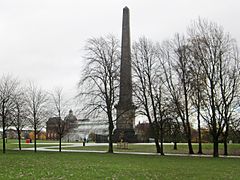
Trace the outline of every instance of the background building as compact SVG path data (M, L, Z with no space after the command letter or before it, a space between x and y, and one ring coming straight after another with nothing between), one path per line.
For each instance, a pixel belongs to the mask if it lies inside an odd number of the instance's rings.
M58 130L59 130L58 123L60 123L64 124L63 141L70 142L83 141L84 139L93 141L98 142L108 142L108 125L107 121L101 120L80 119L79 119L74 115L72 110L70 110L68 115L64 118L64 120L59 121L59 117L55 117L49 118L49 119L46 124L46 136L48 140L57 140L59 139Z

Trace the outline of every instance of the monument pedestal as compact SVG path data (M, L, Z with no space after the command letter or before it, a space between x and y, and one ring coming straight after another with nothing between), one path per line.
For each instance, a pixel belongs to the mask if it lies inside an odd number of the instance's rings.
M135 112L136 108L133 104L129 106L126 106L127 103L124 103L120 102L116 107L117 111L117 116L118 118L116 122L116 128L114 131L113 138L114 142L120 142L122 141L132 143L136 143L137 141L137 137L135 134L134 128L135 120Z
M134 129L115 129L114 132L113 136L113 140L116 144L116 142L122 142L120 141L131 143L136 143L137 141L137 135L136 137Z

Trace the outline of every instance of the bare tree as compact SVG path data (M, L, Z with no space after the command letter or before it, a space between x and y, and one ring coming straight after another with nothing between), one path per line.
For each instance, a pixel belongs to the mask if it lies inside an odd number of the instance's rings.
M113 140L112 140L114 125L114 111L116 102L118 97L116 92L119 86L119 78L120 60L119 41L115 37L111 36L106 37L94 38L89 39L85 47L87 54L85 58L87 64L85 68L81 79L79 83L79 91L78 97L82 99L80 100L86 104L83 110L93 117L99 117L100 114L108 118L109 142L109 147L108 152L111 153L113 152Z
M37 135L41 130L43 127L43 122L45 122L48 115L47 107L48 99L49 101L47 93L32 83L30 83L28 88L26 92L26 98L28 117L29 121L34 130L34 150L36 153L37 149L36 143L37 141Z
M194 55L199 61L202 67L206 77L206 79L203 92L207 98L204 104L204 108L201 112L202 116L209 126L210 132L213 138L213 156L218 158L219 154L218 149L218 144L220 135L224 132L224 141L226 142L228 134L229 122L231 118L234 107L234 104L239 84L238 75L239 77L239 59L236 45L234 41L229 34L224 33L223 28L218 26L214 23L199 19L198 21L194 22L188 32L191 39L191 47L194 48ZM226 145L225 142L225 154L227 154Z
M136 99L138 106L138 112L143 115L145 115L148 119L150 127L154 137L157 153L164 155L163 148L164 126L167 115L167 98L165 95L164 82L163 73L160 61L158 61L158 50L159 48L157 44L155 44L143 37L139 39L139 41L134 43L133 50L133 58L134 78L135 82L134 83L134 95ZM160 137L161 147L159 144L159 139Z
M10 111L13 107L13 100L12 102L13 97L16 92L19 83L18 82L18 81L10 76L3 76L0 80L0 114L2 123L3 135L2 133L3 143L3 153L7 152L6 151L6 146L5 142L6 134L6 127L11 123L10 120L11 119L6 118L10 116Z
M12 121L12 125L16 128L18 136L18 140L19 150L21 150L21 133L23 128L27 125L28 125L27 117L26 106L26 97L23 89L22 88L18 88L17 92L13 95L13 100L12 98L13 104L13 108L11 112Z
M199 143L198 150L198 154L203 154L202 148L202 144L201 125L201 110L204 103L204 99L206 99L206 97L203 92L204 91L206 78L204 71L198 58L195 54L194 49L196 48L192 48L190 44L189 43L188 47L192 57L191 60L191 64L190 62L189 68L190 74L189 72L190 80L190 85L191 89L190 94L190 98L194 108L196 109L196 114L198 130L198 145Z
M58 134L59 138L59 152L61 152L61 141L63 137L67 130L66 127L66 122L62 120L62 118L66 113L66 109L67 101L64 99L63 92L62 88L55 88L53 92L54 93L51 93L53 108L54 106L53 111L54 112L53 114L58 117L58 120L56 130Z
M190 57L190 53L188 49L188 45L184 36L180 37L180 35L176 35L173 41L165 42L162 48L161 56L160 60L162 64L164 71L166 82L168 89L169 94L172 100L171 100L175 106L175 109L178 115L182 122L184 129L186 137L187 143L188 141L189 154L194 154L192 146L191 138L192 138L191 132L190 113L191 104L190 99L190 91L191 93L189 70Z
M167 128L166 128L169 121L172 121L171 111L172 109L168 96L169 95L165 92L167 91L165 87L165 82L161 76L158 83L157 82L158 86L156 92L156 100L158 112L158 121L160 134L161 152L162 156L164 154L163 151L163 146L165 133L167 132Z
M240 60L238 54L238 50L236 46L235 42L229 42L229 46L227 47L226 51L222 53L222 57L220 57L220 69L219 67L220 73L220 85L221 99L220 106L218 106L218 109L219 113L224 120L225 126L223 133L224 151L224 155L228 155L228 146L227 148L228 141L229 131L231 120L233 117L233 112L237 110L238 106L238 100L237 102L238 97L240 81L239 82L240 68L239 70Z

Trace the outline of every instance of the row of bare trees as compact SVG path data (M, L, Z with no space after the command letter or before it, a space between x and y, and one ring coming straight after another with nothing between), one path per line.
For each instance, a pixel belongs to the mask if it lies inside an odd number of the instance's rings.
M6 133L7 129L11 126L15 127L17 132L19 145L19 150L21 150L21 133L24 127L28 127L33 129L34 133L34 151L37 152L37 136L40 131L45 127L45 123L48 118L54 116L59 117L59 121L57 126L57 130L59 137L60 142L59 145L59 151L61 151L61 139L63 136L65 130L61 120L63 115L62 111L66 111L66 101L63 96L62 90L58 88L51 93L49 93L36 86L34 83L30 83L27 86L23 87L19 80L8 75L7 76L3 75L0 80L0 119L2 130L3 153L7 152L6 151L6 143L5 138L7 137Z
M224 155L228 154L227 149L228 135L229 127L239 127L238 111L239 107L239 63L238 48L235 40L219 26L206 20L198 19L188 29L185 35L176 35L171 39L162 43L155 43L144 37L133 43L132 50L134 93L134 98L138 113L145 116L148 120L150 127L155 139L156 149L158 153L164 154L163 145L164 135L170 120L178 126L182 125L189 150L189 154L193 154L192 139L192 134L191 130L194 124L197 124L199 136L199 148L198 153L202 155L201 134L201 128L207 126L211 135L214 147L213 152L214 157L218 157L218 144L221 136L223 137L224 145ZM87 62L82 78L79 84L80 91L79 96L85 104L85 110L90 115L99 115L99 113L104 112L109 124L109 152L112 152L112 144L111 140L113 129L113 124L116 117L114 106L118 102L119 72L120 59L119 52L119 44L117 39L112 36L108 36L105 38L93 38L88 41L86 45L86 50L87 54L85 58Z
M201 121L208 126L213 142L213 157L219 156L218 145L221 136L223 137L224 147L224 155L228 155L227 147L229 127L237 117L239 105L239 87L240 69L239 71L240 60L238 54L238 48L235 40L219 26L214 23L199 19L188 28L187 35L181 35L177 34L174 38L161 44L154 44L145 38L140 39L134 46L133 55L135 64L134 64L137 92L137 97L140 101L140 108L148 118L150 125L154 122L156 131L154 132L162 134L155 137L162 139L164 131L161 127L164 119L171 117L177 117L182 123L189 149L189 154L193 154L191 128L193 124L193 119L197 120L199 139L199 148L198 153L202 155L201 136ZM159 148L155 139L157 152L159 152ZM163 154L162 146L160 153Z
M227 146L228 138L229 126L234 123L233 120L238 112L239 102L239 77L240 73L239 66L239 61L238 48L236 42L229 34L224 32L222 27L220 27L213 23L199 20L196 24L195 22L188 31L188 35L190 38L189 46L193 59L196 63L191 66L198 68L198 81L195 77L193 80L198 83L199 104L200 114L202 118L207 124L211 133L214 146L213 153L214 157L218 157L218 144L220 136L223 136L224 148L224 155L228 154ZM193 71L197 71L193 69Z

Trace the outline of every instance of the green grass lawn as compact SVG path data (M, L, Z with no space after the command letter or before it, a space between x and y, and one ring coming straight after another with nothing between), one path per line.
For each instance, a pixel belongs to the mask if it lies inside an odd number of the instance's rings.
M148 145L128 144L128 149L120 149L115 146L117 145L114 145L114 151L117 152L140 152L155 153L156 149L155 145L150 144ZM88 142L84 148L81 143L79 143L79 147L63 147L69 145L67 144L62 144L62 149L69 150L67 149L76 150L87 150L104 151L108 151L108 146L105 145L101 146L88 146ZM164 145L164 152L170 154L187 154L188 152L188 148L187 144L180 144L179 143L177 151L173 149L173 145ZM58 141L46 141L38 140L37 143L37 147L42 147L51 146L56 149L58 148ZM240 144L229 144L228 147L229 155L235 155L240 156ZM7 150L10 150L18 148L18 140L14 140L10 139L6 144ZM204 154L212 154L213 145L210 143L203 143L202 145ZM34 143L26 144L25 141L22 141L22 148L25 148L34 147ZM219 155L223 154L223 144L219 144ZM195 153L199 152L198 151L198 144L193 144L193 148ZM0 151L2 148L2 140L0 140Z
M145 145L129 144L128 147L128 149L120 149L116 147L118 146L114 146L114 151L123 152L145 152L154 153L156 152L156 148L155 145ZM165 153L176 154L187 154L188 152L188 147L185 143L185 145L178 145L178 149L176 150L173 149L173 145L164 145L164 151ZM91 150L106 151L108 150L108 146L88 146L87 142L85 147L79 146L81 147L63 147L63 149L83 150ZM230 144L228 145L229 151L229 155L240 155L240 144ZM204 154L212 154L213 145L209 143L206 143L202 145ZM223 144L219 144L219 153L222 154L223 154ZM197 153L198 151L198 146L197 144L193 144L194 152Z
M37 147L55 146L58 146L58 144L55 144L59 142L57 141L53 141L41 140L37 140ZM9 139L8 141L7 139L6 148L8 150L12 150L18 148L18 140L13 139ZM25 143L25 140L22 140L21 147L24 148L29 148L34 147L34 142L30 143L26 144L28 143ZM2 138L0 141L0 150L2 150ZM65 146L65 144L62 144L62 146ZM46 144L43 144L44 143Z
M14 151L9 151L5 154L0 153L0 179L145 179L223 179L239 179L240 175L239 166L240 168L240 159L211 158L187 157L172 157L137 155L113 154L81 153L70 153L48 152L36 152L38 153L23 151L24 152Z

